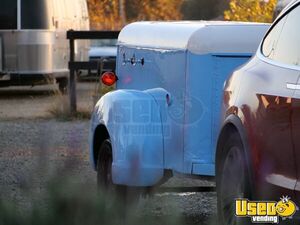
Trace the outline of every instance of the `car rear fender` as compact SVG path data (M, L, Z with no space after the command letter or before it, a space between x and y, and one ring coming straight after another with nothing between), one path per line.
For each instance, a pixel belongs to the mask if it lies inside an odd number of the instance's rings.
M237 115L233 114L230 114L225 120L225 121L220 132L217 144L216 155L216 174L220 170L219 165L220 158L222 154L222 147L224 144L226 140L233 132L237 132L241 139L244 148L244 155L246 159L250 181L251 191L252 195L255 195L254 190L255 190L254 181L255 181L254 177L254 173L251 154L250 149L247 132L243 124L241 119Z

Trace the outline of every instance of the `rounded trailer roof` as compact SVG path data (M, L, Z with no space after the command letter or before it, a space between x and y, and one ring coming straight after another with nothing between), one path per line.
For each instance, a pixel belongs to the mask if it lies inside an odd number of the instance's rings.
M174 50L187 50L196 54L219 53L254 53L257 49L259 44L270 25L269 24L230 22L216 22L201 21L197 22L139 22L133 23L127 26L120 32L118 45L121 45L137 47L161 49Z

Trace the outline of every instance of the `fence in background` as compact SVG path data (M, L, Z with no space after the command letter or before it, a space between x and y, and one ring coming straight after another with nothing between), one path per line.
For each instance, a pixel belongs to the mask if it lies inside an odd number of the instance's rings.
M67 33L67 38L69 41L70 52L69 69L70 73L69 80L69 86L68 90L69 94L70 108L71 113L75 113L77 110L76 84L76 75L77 71L82 70L97 70L100 76L103 65L102 60L96 61L90 61L82 62L75 61L75 40L89 40L112 39L117 39L119 35L120 31L80 31L68 30Z

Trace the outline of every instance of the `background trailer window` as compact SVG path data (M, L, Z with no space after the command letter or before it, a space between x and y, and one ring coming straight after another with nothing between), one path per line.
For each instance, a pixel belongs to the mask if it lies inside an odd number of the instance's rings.
M49 29L49 18L47 6L47 1L45 0L22 0L21 3L21 29Z
M17 29L17 0L1 0L0 15L0 30L10 30Z

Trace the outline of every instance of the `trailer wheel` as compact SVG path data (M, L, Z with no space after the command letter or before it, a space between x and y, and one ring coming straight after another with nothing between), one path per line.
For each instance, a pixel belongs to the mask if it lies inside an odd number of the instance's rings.
M127 196L126 195L127 191L125 186L122 186L113 184L112 177L112 165L113 159L111 143L109 139L106 139L102 144L99 150L97 162L97 181L98 187L101 191L105 191L110 193L123 200L125 200Z
M142 194L144 194L146 190L144 188L134 187L130 187L121 185L117 185L113 184L112 177L112 164L113 160L112 149L111 143L109 139L106 139L102 144L99 150L97 162L97 181L98 187L100 191L105 191L109 194L113 194L113 197L117 197L123 204L133 204L137 202Z
M113 187L112 176L112 170L111 170L113 158L112 160L112 150L110 140L106 139L102 144L99 151L97 165L97 183L99 188L103 188L105 190L109 190Z
M61 94L65 94L67 93L68 79L66 78L59 78L61 79L57 79L58 87L59 85L59 90Z
M222 152L217 160L217 172L216 176L217 188L217 198L218 212L219 224L225 225L246 224L250 224L251 220L248 218L237 218L235 215L235 199L242 198L251 199L251 195L249 178L247 166L244 153L243 144L237 132L231 134L224 144L222 150Z

